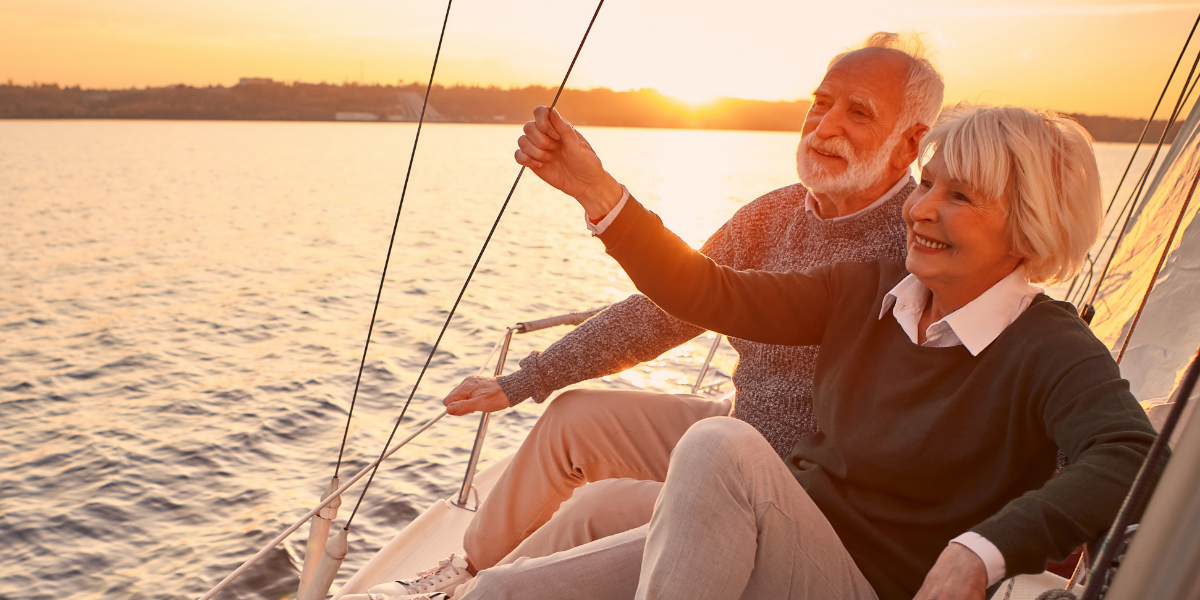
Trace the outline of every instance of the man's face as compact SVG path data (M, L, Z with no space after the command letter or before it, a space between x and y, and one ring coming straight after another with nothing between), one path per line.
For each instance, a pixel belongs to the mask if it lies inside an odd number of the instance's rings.
M816 91L802 130L802 139L797 152L797 168L801 179L814 193L851 194L877 184L886 172L891 155L903 132L894 130L901 112L907 68L907 62L891 53L867 48L845 56L830 69Z

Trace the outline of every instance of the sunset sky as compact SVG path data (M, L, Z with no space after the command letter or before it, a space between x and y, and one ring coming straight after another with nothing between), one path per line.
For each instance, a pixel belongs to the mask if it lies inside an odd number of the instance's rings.
M947 101L1011 102L1080 113L1143 117L1149 112L1200 9L1200 2L1147 3L1047 0L1012 3L888 0L807 2L803 1L607 0L570 83L571 87L651 88L695 102L718 96L773 100L806 98L818 82L830 57L876 30L923 31L947 80ZM177 84L230 86L246 75L286 81L387 83L426 81L446 4L440 0L171 0L6 0L0 4L0 81L120 88ZM590 0L454 0L437 82L507 86L535 84L557 85L596 5Z

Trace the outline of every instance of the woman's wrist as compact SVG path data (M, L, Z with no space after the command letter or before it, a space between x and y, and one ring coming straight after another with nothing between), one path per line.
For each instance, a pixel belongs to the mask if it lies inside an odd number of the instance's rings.
M622 187L612 176L605 172L602 181L590 187L576 199L584 209L588 218L594 222L604 218L618 205L624 193Z

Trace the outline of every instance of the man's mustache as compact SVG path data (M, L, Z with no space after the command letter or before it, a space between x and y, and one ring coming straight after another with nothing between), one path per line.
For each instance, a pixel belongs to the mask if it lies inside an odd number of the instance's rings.
M812 132L802 137L801 146L805 148L810 148L824 154L837 156L849 160L853 160L857 158L856 153L853 147L847 139L843 137L835 137L824 139L817 138L815 132Z

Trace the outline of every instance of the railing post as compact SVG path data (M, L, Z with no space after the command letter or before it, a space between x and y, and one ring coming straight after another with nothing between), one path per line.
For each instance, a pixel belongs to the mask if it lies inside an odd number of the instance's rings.
M716 352L724 336L718 333L715 338L694 384L691 393L696 395L701 388Z
M457 500L455 504L462 508L466 508L484 441L486 437L487 429L491 414L485 411L481 416L475 440L472 448L462 486ZM494 372L494 377L502 375L510 343L515 329L511 327L506 332Z

